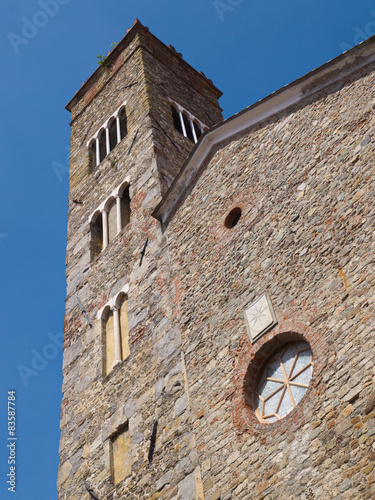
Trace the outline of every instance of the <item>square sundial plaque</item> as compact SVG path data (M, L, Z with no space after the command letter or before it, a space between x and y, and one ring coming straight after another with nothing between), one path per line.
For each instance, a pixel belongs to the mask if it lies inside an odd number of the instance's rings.
M271 328L277 324L277 319L268 293L265 292L245 310L245 319L249 336L252 343L253 343L264 334L268 332Z

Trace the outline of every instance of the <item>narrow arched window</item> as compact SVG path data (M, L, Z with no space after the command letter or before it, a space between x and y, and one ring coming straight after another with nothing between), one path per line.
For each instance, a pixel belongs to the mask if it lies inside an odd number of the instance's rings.
M175 129L181 133L183 133L180 117L178 110L173 106L171 106L173 122Z
M104 373L107 374L113 369L116 360L115 358L114 325L114 315L112 310L108 308L108 310L104 320L104 338L105 348L104 369Z
M127 304L128 296L122 291L117 298L114 305L111 307L107 305L102 316L103 350L103 373L106 375L110 373L116 364L124 360L130 355L129 342L129 328L127 310Z
M197 139L199 139L202 134L202 132L199 126L194 122L193 123L194 128L196 135Z
M128 299L126 295L123 295L120 300L119 306L120 326L121 350L121 355L123 361L130 355L129 342L129 330L127 310L127 301Z
M120 131L121 141L127 134L127 122L126 111L124 107L120 112L119 119L120 117Z
M94 169L96 165L96 143L95 139L93 140L92 140L89 146L89 166L90 170Z
M185 113L182 114L186 132L188 138L193 142L194 142L194 138L189 119Z
M108 208L107 217L108 215L108 242L110 242L114 239L117 234L118 230L117 229L117 214L116 199L114 199L111 203Z
M130 203L129 186L127 186L124 190L121 197L121 218L122 228L124 228L130 221L131 211L130 207Z
M109 137L110 147L110 151L112 151L117 144L117 132L116 119L113 119L110 124L109 127Z
M99 157L100 163L102 162L106 155L106 132L104 128L100 133L99 138Z
M100 212L96 217L91 223L91 251L92 257L96 257L102 251L103 245L103 232L102 215Z

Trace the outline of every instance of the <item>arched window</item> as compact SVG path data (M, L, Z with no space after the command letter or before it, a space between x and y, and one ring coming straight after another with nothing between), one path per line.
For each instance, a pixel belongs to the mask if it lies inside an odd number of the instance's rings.
M108 307L104 321L104 342L105 346L104 367L104 373L107 375L113 369L115 362L115 353L114 330L114 318L113 311Z
M110 243L115 237L118 233L117 220L117 204L116 199L112 199L114 200L109 204L107 212L108 224L108 243Z
M110 242L115 238L130 221L131 213L129 187L128 181L126 182L112 194L95 212L92 216L90 221L91 243L91 257L94 258L103 250L107 247Z
M131 214L130 203L129 186L130 185L126 186L122 193L121 198L121 220L122 228L124 228L130 221L130 216Z
M129 328L127 310L127 304L128 298L126 294L122 294L119 299L120 328L121 348L121 352L122 360L124 360L130 355L129 342Z
M197 142L202 133L203 128L206 128L199 120L186 111L179 105L171 104L171 107L173 123L175 129L190 140L195 143Z
M100 163L102 162L106 155L106 130L104 129L100 132L99 137L99 159Z
M99 255L102 250L103 246L103 234L102 215L99 211L98 213L92 221L91 224L91 251L92 257Z
M87 144L89 151L90 170L92 169L100 164L103 160L115 147L127 134L127 121L125 104L123 104L106 122L90 140Z
M181 133L183 133L180 117L179 113L173 105L171 106L173 122L175 129Z
M92 169L96 166L97 162L96 155L96 140L94 139L90 142L89 149L89 161L90 169Z
M111 307L108 305L104 310L102 318L103 326L104 360L103 358L103 371L105 375L109 374L116 364L124 360L130 355L129 342L129 331L127 311L127 296L123 291L116 297L115 304Z
M120 123L120 133L121 141L127 134L127 120L125 106L120 112L120 117L119 115Z
M183 118L186 132L188 138L193 142L194 142L194 138L193 133L189 119L185 113L182 113Z
M197 139L199 139L202 134L202 132L200 128L197 124L196 122L193 122L194 129L196 134Z
M109 137L110 147L110 151L114 150L113 149L117 144L117 131L116 120L115 118L110 122L109 127Z

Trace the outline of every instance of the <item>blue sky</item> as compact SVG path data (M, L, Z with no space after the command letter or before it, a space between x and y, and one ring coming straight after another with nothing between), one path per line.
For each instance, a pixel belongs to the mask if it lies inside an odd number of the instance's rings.
M136 17L167 45L172 44L193 67L204 72L225 93L221 100L224 117L228 117L329 60L375 33L375 4L369 0L221 0L0 0L1 121L0 148L0 311L1 315L0 412L0 499L16 497L22 500L51 500L56 499L62 359L60 337L63 327L65 288L65 259L68 179L69 113L63 108L96 67L96 54L107 54L112 42L119 42ZM8 456L7 441L7 391L16 389L17 429L16 493L7 491Z

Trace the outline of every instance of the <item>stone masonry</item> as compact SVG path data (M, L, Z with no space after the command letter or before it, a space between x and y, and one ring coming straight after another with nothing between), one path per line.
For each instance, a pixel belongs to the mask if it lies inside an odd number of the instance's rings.
M223 123L217 101L221 94L204 75L193 70L174 49L165 46L137 21L107 59L111 66L98 69L67 105L72 115L72 132L67 256L67 288L63 368L64 372L58 488L58 500L91 499L88 489L99 499L225 500L230 499L298 500L374 499L375 493L375 353L373 318L375 303L375 210L373 199L375 188L374 152L375 148L375 38L368 41ZM277 347L296 339L305 339L311 347L314 365L313 376L305 396L291 413L273 424L261 423L254 413L254 385L265 362ZM130 179L131 221L97 257L90 254L90 215L123 179ZM105 376L103 372L103 324L97 312L127 284L130 355ZM90 166L86 142L116 108L126 100L128 134L95 169ZM278 322L252 343L245 324L244 310L267 290ZM168 98L175 100L210 128L195 146L174 129ZM226 218L234 208L242 209L234 227L226 227ZM90 328L77 303L78 296L92 324ZM147 237L148 241L141 265L139 256Z

